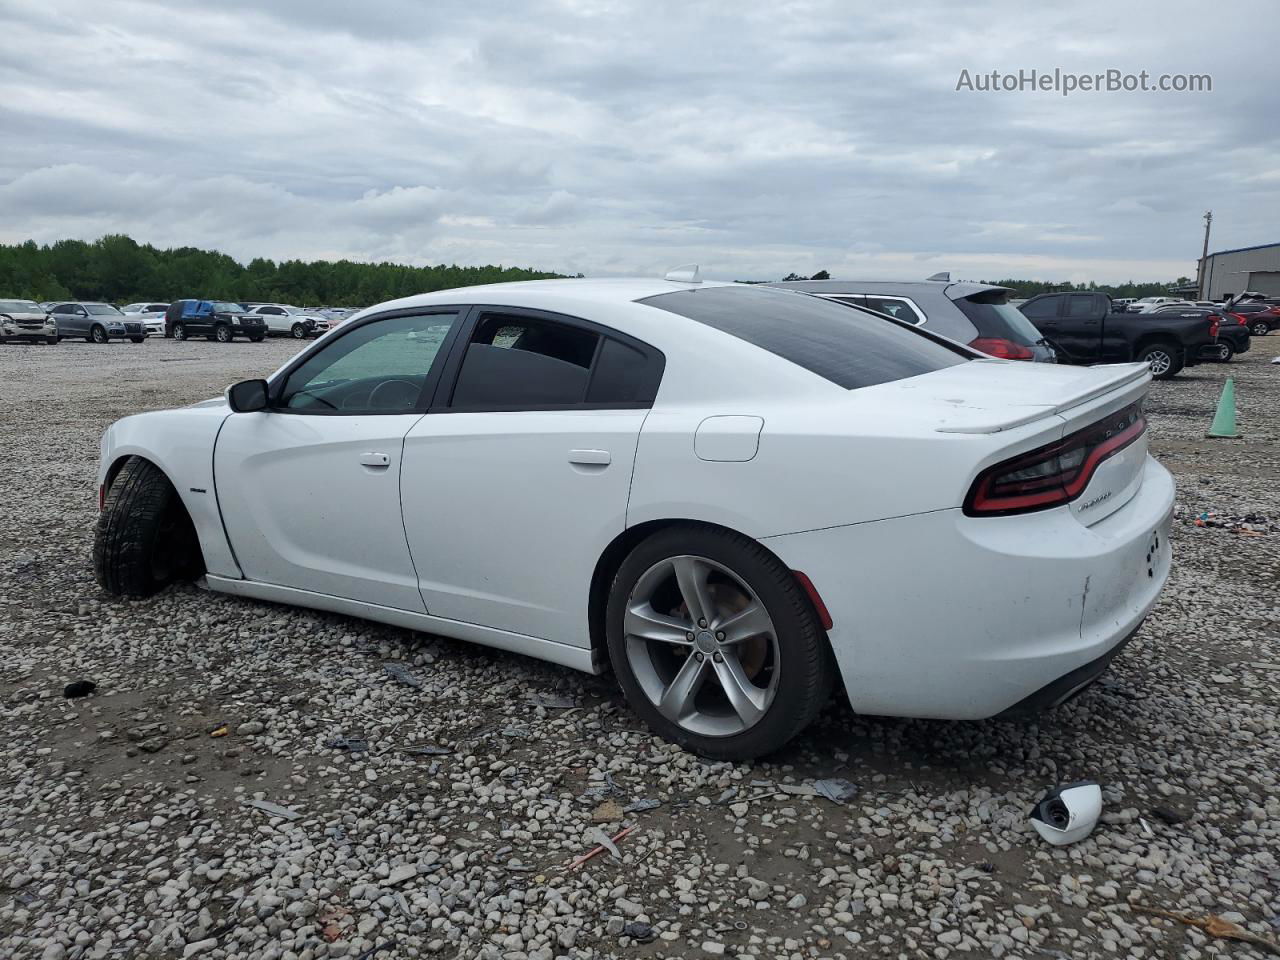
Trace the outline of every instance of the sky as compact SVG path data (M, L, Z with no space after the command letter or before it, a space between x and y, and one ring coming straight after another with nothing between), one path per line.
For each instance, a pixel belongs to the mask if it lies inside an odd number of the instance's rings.
M705 277L765 280L826 269L837 279L920 279L943 269L958 278L1117 282L1194 276L1207 208L1215 214L1210 250L1280 241L1280 105L1274 0L1078 2L1058 7L1020 2L612 2L608 0L468 0L0 0L0 243L127 233L142 243L215 248L246 262L253 257L511 265L596 276L659 275L677 264L700 263ZM1055 69L1070 73L1209 74L1211 92L957 91L962 76Z

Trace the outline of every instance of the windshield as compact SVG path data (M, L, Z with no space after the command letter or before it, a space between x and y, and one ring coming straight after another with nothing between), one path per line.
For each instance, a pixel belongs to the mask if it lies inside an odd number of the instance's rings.
M304 309L294 306L288 305L284 305L283 308L285 312L291 315L301 315L307 313Z
M1002 290L981 293L954 301L957 306L979 331L979 337L992 337L1004 339L1027 346L1033 346L1041 341L1042 335L1025 315L1015 307L1008 303L1008 293Z
M35 302L23 300L4 300L0 302L0 312L11 313L45 313Z
M972 357L959 347L953 348L896 322L886 321L873 314L805 294L745 286L722 286L676 291L646 298L638 302L689 318L753 344L848 390L909 378L965 362Z
M213 302L212 306L214 312L223 313L239 313L244 310L238 303L226 302Z
M89 314L96 315L116 315L121 312L114 307L108 304L96 303L88 303L84 305Z

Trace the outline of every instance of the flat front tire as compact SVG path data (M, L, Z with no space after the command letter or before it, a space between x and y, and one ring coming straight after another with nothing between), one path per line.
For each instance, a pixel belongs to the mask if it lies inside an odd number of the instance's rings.
M780 561L756 542L715 527L689 525L664 529L638 545L620 566L612 584L605 614L609 657L623 691L635 712L660 736L704 756L722 760L746 761L776 751L811 723L829 696L834 680L834 667L827 640L809 599Z
M174 580L192 574L198 565L199 553L194 527L172 484L159 468L147 460L132 456L121 468L105 497L103 508L96 525L93 558L95 577L102 589L113 595L131 597L150 596Z

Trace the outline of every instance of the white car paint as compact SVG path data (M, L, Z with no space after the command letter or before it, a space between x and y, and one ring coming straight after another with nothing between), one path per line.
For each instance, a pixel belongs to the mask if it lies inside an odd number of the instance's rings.
M164 336L165 314L168 304L160 304L152 301L130 304L121 308L121 312L130 317L135 317L143 322L147 336Z
M256 304L246 312L262 317L270 334L290 334L294 325L299 322L314 321L316 336L328 331L332 325L330 320L318 313L307 311L292 305L282 304Z
M584 318L650 344L666 354L665 374L652 409L409 413L372 416L312 416L276 411L233 414L223 400L123 419L104 434L99 481L104 485L126 455L146 456L166 471L193 517L213 590L344 613L502 647L592 672L605 666L587 630L592 571L612 539L638 524L676 520L716 523L755 539L812 581L833 617L828 636L852 705L859 712L949 718L989 717L1116 647L1147 614L1168 574L1173 481L1140 444L1105 463L1075 503L1018 516L971 517L961 509L968 489L982 469L1055 441L1141 399L1151 378L1142 364L1080 369L979 359L908 379L848 390L737 337L635 300L714 285L642 280L575 280L492 285L436 292L368 308L299 356L320 352L369 318L402 308L478 305L530 308Z

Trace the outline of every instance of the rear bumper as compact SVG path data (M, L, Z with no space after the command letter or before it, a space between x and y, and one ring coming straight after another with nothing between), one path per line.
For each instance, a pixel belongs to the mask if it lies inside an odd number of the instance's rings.
M1066 507L1012 517L970 518L957 509L765 539L787 565L808 575L832 615L831 643L852 707L861 713L972 720L994 716L1024 704L1053 703L1093 679L1146 618L1168 576L1171 560L1169 537L1174 496L1173 478L1155 460L1146 458L1140 485L1125 506L1087 527Z

